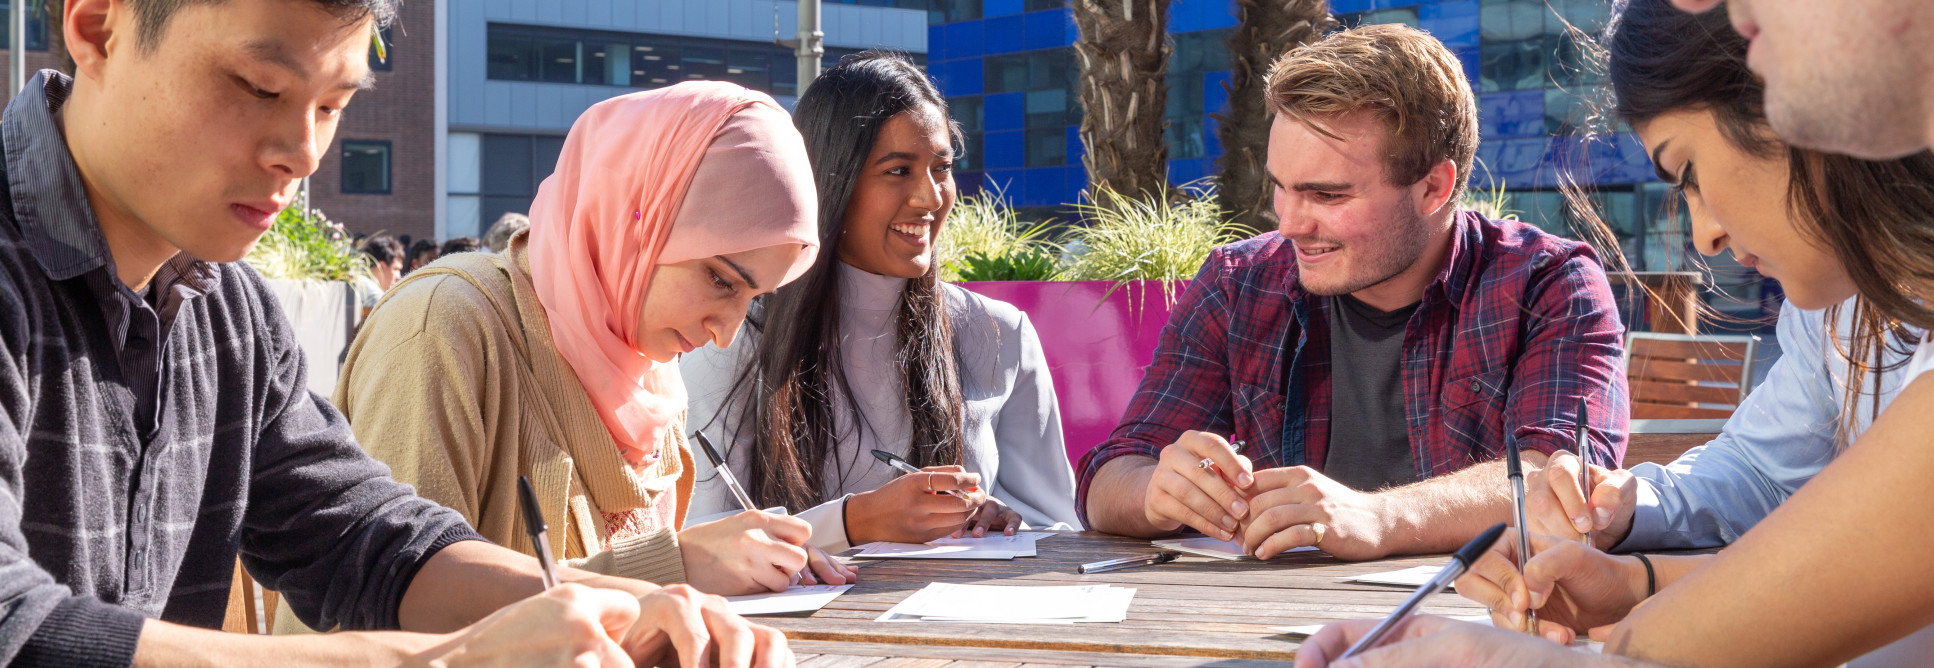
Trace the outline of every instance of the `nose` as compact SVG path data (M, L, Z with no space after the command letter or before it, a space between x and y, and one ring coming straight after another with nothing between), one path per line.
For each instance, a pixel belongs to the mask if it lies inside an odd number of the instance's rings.
M1276 195L1274 208L1278 219L1278 231L1285 239L1295 239L1309 236L1315 233L1316 227L1315 219L1304 214L1302 210L1290 202L1291 199L1279 190Z
M1704 208L1693 198L1687 198L1686 203L1688 215L1692 228L1692 240L1696 251L1706 256L1715 256L1727 249L1729 244L1729 235Z
M933 211L941 208L947 181L952 177L948 176L935 177L930 169L927 178L920 181L918 186L913 188L909 196L908 204L913 208L924 211Z
M738 301L707 318L704 324L705 329L712 342L722 349L729 348L741 329L750 305L750 299Z
M301 113L298 118L285 121L279 131L265 142L262 153L262 160L265 168L279 176L296 179L307 177L318 169L323 151L332 138L331 133L319 131L316 109L311 108Z

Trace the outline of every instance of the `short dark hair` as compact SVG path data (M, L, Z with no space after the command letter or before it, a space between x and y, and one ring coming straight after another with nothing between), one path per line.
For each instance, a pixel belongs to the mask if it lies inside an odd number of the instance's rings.
M427 252L433 255L438 254L439 246L433 239L417 239L409 247L408 257L414 259Z
M446 256L457 253L474 252L482 250L482 243L476 238L467 236L449 239L443 243L439 251L439 257Z
M361 251L371 257L375 262L385 264L396 262L402 259L404 250L402 245L397 239L386 233L380 233L368 237L361 241L359 245Z
M151 53L159 41L168 20L180 9L193 5L218 4L226 0L125 0L136 16L137 32L137 48L143 53ZM377 28L386 27L394 20L400 0L308 0L320 5L347 23L359 21L365 17L373 18Z

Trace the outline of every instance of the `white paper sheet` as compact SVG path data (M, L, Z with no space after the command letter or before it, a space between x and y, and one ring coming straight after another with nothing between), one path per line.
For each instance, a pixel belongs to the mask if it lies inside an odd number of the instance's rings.
M858 558L979 559L1001 560L1037 556L1036 541L1056 534L1049 532L1018 532L1012 536L998 534L982 537L942 538L923 544L876 542L860 546L863 550L854 556Z
M1245 552L1242 544L1232 541L1224 541L1208 537L1196 537L1183 539L1168 539L1152 541L1153 545L1159 548L1178 551L1196 555L1228 560L1255 560L1255 557ZM1305 546L1286 550L1282 554L1320 551L1317 547Z
M1126 620L1126 612L1136 590L1105 585L1029 587L1025 586L967 585L947 583L932 583L892 608L875 621L888 622L939 621L980 623L1062 624L1080 622L1119 622Z
M1307 637L1314 634L1325 625L1313 625L1278 627L1269 627L1269 630L1294 636ZM1603 644L1583 636L1577 636L1571 645L1574 648L1602 654ZM1493 626L1491 618L1487 615L1477 615L1473 616L1450 616L1449 619L1480 624L1487 626Z
M727 597L728 608L731 612L743 616L815 611L820 609L855 585L823 585L793 586L783 592Z
M1354 582L1413 587L1421 587L1443 569L1443 565L1431 565L1429 566L1420 566L1407 569L1357 576L1349 579Z

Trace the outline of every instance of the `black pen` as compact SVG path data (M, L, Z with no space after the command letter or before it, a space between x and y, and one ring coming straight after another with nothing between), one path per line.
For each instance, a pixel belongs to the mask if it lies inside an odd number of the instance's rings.
M1520 448L1515 437L1506 436L1508 455L1508 477L1513 489L1513 498L1519 551L1518 566L1522 575L1523 567L1531 557L1531 553L1528 530L1526 523L1526 495L1521 464ZM1524 632L1534 633L1537 626L1536 610L1527 610Z
M1453 560L1428 582L1421 586L1394 611L1355 643L1336 660L1346 659L1372 647L1399 623L1410 615L1425 599L1449 586L1498 540L1506 526L1500 522L1482 533L1453 555Z
M1592 454L1590 450L1587 401L1582 395L1578 402L1576 433L1576 445L1577 455L1580 460L1580 485L1586 507L1589 512L1593 489L1591 479ZM1584 535L1584 541L1587 546L1594 545L1593 525L1588 525ZM1588 517L1588 522L1595 521L1595 518Z
M1133 567L1162 564L1170 562L1180 557L1180 553L1173 551L1162 551L1155 554L1109 560L1079 565L1076 571L1080 574L1091 574L1124 569Z
M757 508L731 471L720 454L704 435L700 432L693 432L693 436L708 459L713 465L723 481L745 511L757 511Z
M540 562L545 590L555 588L558 583L555 572L552 552L548 543L546 523L543 518L542 511L532 486L527 477L519 475L519 491L525 527L534 545Z
M915 474L924 472L897 455L877 449L870 450L874 456L891 467L906 473ZM957 490L945 490L942 492L964 500L971 500L964 493Z

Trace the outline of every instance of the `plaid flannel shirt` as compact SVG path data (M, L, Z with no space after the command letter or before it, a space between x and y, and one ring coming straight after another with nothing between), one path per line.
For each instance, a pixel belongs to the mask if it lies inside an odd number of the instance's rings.
M1407 327L1401 368L1407 431L1420 480L1501 457L1510 438L1523 448L1547 453L1574 448L1574 414L1580 395L1589 401L1594 460L1616 466L1624 454L1629 410L1622 361L1623 330L1603 268L1588 245L1553 236L1523 222L1490 220L1471 211L1458 211L1448 260L1425 292ZM1299 288L1293 245L1274 231L1214 250L1174 307L1151 363L1126 413L1108 441L1086 454L1079 467L1078 504L1084 523L1091 483L1105 462L1127 454L1155 457L1186 430L1209 431L1240 441L1258 469L1305 465L1320 471L1327 457L1331 403L1327 300L1309 296Z

